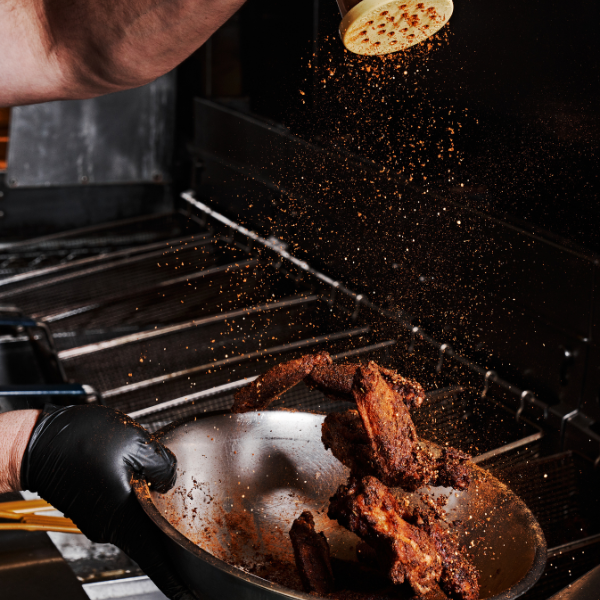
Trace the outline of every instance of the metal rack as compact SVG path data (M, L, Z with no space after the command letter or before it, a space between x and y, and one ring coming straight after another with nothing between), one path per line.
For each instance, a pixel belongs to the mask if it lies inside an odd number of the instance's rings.
M24 299L51 332L59 347L58 356L68 379L81 381L97 389L105 405L121 408L153 432L174 419L189 418L230 407L236 390L274 364L317 350L328 350L336 361L375 361L418 376L429 391L426 403L414 419L420 435L467 450L481 463L517 489L538 516L550 541L552 559L540 584L527 597L540 600L565 585L574 573L569 562L574 556L597 556L599 526L595 501L584 488L584 482L595 480L594 455L585 457L566 445L568 440L553 407L547 407L524 391L458 354L448 343L440 343L412 324L409 315L383 309L291 255L283 244L245 229L186 193L187 223L178 236L160 241L165 257L157 260L158 249L146 245L104 253L80 263L33 271L0 287L0 293L11 299ZM281 397L272 408L327 412L347 408L300 384ZM86 580L103 579L102 567L97 565ZM180 242L193 236L195 250ZM165 269L172 257L185 258ZM580 522L580 532L566 525Z

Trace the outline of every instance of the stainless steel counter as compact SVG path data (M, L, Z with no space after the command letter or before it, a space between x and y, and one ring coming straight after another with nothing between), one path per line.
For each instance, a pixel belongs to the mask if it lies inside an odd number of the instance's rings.
M89 600L82 586L47 534L17 531L0 531L0 587L2 600ZM0 502L21 499L17 493L10 495L0 495Z
M90 600L110 600L114 599L123 600L168 600L166 596L161 592L147 576L139 576L130 578L112 581L88 583L83 586Z

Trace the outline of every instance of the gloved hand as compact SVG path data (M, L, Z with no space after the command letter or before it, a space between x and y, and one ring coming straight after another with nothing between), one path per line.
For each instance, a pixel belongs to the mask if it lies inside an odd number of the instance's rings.
M22 461L21 476L22 489L34 491L73 521L88 538L95 542L112 543L124 550L144 571L167 596L175 600L190 600L194 598L177 576L159 540L158 530L141 508L129 484L134 473L142 474L154 489L164 493L174 485L176 477L176 459L173 454L124 413L101 406L79 406L61 407L49 406L44 410L33 431Z

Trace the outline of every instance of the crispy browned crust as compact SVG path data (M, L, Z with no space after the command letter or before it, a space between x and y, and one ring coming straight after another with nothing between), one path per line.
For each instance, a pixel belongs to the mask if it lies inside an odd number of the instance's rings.
M370 442L357 410L349 410L341 413L329 413L322 424L322 439L325 449L331 449L334 456L354 473L361 474L374 474L377 470Z
M316 532L313 516L310 511L304 511L294 522L289 533L293 548L296 566L306 592L314 592L322 596L333 592L335 588L333 572L330 557L330 548L326 538L322 532Z
M413 455L416 451L418 439L415 428L406 405L392 389L380 373L376 364L371 362L368 366L360 368L355 378L353 396L366 433L370 441L372 455L367 462L373 462L376 466L376 473L372 473L387 485L401 485L409 490L419 487L413 473Z
M328 516L359 536L374 549L389 578L396 584L401 584L406 578L417 594L423 595L435 589L441 576L442 566L441 558L426 533L402 519L399 505L388 489L374 477L356 478L352 476L347 485L340 486L330 502Z
M353 394L366 435L370 441L370 449L363 442L359 445L344 444L342 438L344 434L341 423L349 430L348 423L352 423L351 432L353 439L361 439L360 428L355 418L351 421L349 416L345 421L338 419L337 427L323 439L336 457L358 475L374 475L386 485L413 491L425 485L440 485L453 487L457 489L466 489L469 484L468 455L452 448L443 449L440 455L435 455L419 445L415 428L405 403L391 388L375 363L369 363L368 367L361 367L355 377Z
M373 475L390 487L401 487L408 491L413 491L425 485L452 487L456 489L467 489L470 479L468 464L469 456L453 448L445 448L435 454L430 453L418 444L413 445L410 456L403 466L403 471L394 472L390 469L381 469L379 462L358 411L350 410L340 413L329 413L322 424L322 441L326 449L330 449L335 457L352 471L353 475L362 476Z
M378 366L379 370L394 391L398 393L409 410L415 410L421 406L425 398L425 393L421 385L415 381L404 377L400 375L394 370Z
M469 462L470 456L452 447L447 447L442 450L441 457L437 459L437 464L438 474L434 485L450 487L460 490L464 490L468 488L471 478L469 468Z
M457 600L479 600L479 586L477 570L460 549L457 543L449 536L447 531L438 523L433 522L429 528L429 535L442 559L443 568L440 583L443 590L450 598Z
M477 570L460 547L449 530L442 526L435 516L425 511L415 508L405 510L402 514L403 518L423 531L429 536L442 560L442 571L440 583L442 589L452 600L479 600L479 586Z
M329 398L333 400L352 401L352 396L351 392L354 379L357 370L360 365L356 364L341 364L339 365L320 365L315 367L305 380L305 383L312 389L317 389L322 392Z
M331 364L331 356L326 352L309 355L277 365L263 374L246 386L238 390L234 397L233 413L242 413L254 410L263 410L273 401L302 380L318 365Z
M317 389L333 400L353 401L352 388L355 377L361 364L342 364L340 365L322 365L315 367L304 381L311 389ZM419 409L425 398L425 394L421 385L415 381L403 377L394 370L375 365L393 390L410 410Z

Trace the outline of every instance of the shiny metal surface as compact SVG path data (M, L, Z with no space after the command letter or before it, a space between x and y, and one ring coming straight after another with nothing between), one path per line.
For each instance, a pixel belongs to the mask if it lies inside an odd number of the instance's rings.
M171 125L174 113L175 76L172 72L147 85L135 89L86 100L71 100L16 107L12 112L8 161L7 182L10 187L35 187L144 182L155 183L169 180L169 158L173 141Z
M555 595L550 598L550 600L597 600L600 595L600 565L590 571L585 575L577 580Z
M315 598L254 575L248 571L260 572L275 580L294 586L298 584L288 532L294 519L305 509L313 511L317 529L326 532L334 557L355 560L357 538L326 517L329 498L340 483L345 482L348 472L323 446L320 439L323 416L304 413L267 411L238 415L222 414L165 428L163 442L178 456L178 484L166 495L150 492L144 482L135 483L136 493L145 510L166 535L165 541L184 579L204 598ZM502 484L477 466L473 466L473 483L467 492L451 493L447 507L450 520L459 519L468 525L461 530L461 542L468 546L481 575L482 599L508 600L519 596L537 581L545 565L546 545L541 529L526 506ZM451 492L446 488L431 488L433 495Z
M39 532L9 531L0 531L0 599L5 600L67 600L88 600L80 583L47 534ZM0 502L17 501L22 499L20 494L0 495Z
M115 599L126 600L168 600L167 598L146 575L137 577L132 577L120 580L104 581L84 584L83 588L90 600L111 600Z

